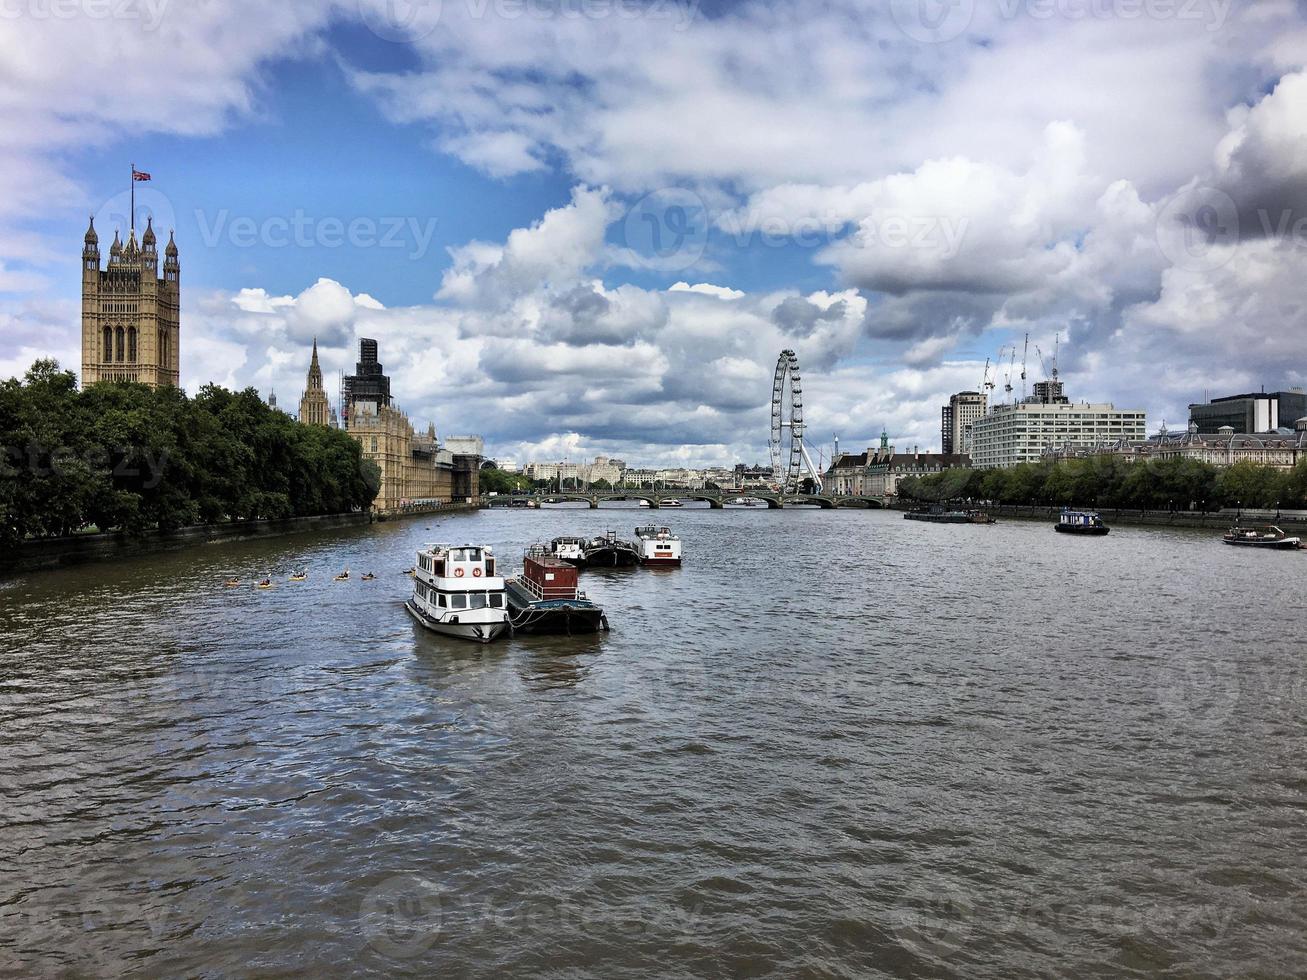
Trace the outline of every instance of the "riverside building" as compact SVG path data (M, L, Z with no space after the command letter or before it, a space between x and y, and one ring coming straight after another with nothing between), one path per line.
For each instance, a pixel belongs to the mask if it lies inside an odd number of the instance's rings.
M1044 456L1055 452L1097 447L1125 440L1143 440L1145 436L1145 413L1141 411L1117 410L1111 403L1082 403L1037 401L1033 398L1021 402L997 405L972 424L971 454L974 467L984 469L1011 467L1023 463L1037 462Z
M110 250L107 268L101 268L97 233L92 220L85 235L82 260L81 381L84 387L99 381L132 381L154 386L179 386L180 308L180 271L178 249L171 234L165 250L162 277L158 276L159 264L156 235L150 219L139 244L132 228L124 245L116 230Z
M984 416L987 405L987 397L984 393L973 391L965 391L950 396L949 404L942 407L941 436L941 452L945 454L960 454L969 451L972 427L976 420Z
M1197 432L1204 434L1219 434L1224 427L1238 433L1270 433L1282 428L1291 430L1299 419L1307 416L1307 394L1300 387L1286 391L1235 395L1212 399L1205 403L1189 405L1190 423L1197 426Z
M344 378L345 399L341 407L342 426L360 445L363 457L376 463L381 472L381 486L372 508L381 516L423 512L454 501L471 501L479 495L480 437L460 437L457 448L473 452L455 452L439 443L433 423L424 434L418 434L405 414L392 402L390 380L378 358L377 341L362 338L355 374ZM325 392L320 401L321 377L315 342L300 419L301 424L322 424Z

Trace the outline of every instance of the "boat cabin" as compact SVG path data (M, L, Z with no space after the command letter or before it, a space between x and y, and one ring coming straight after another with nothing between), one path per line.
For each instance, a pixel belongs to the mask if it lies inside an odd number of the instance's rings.
M578 597L578 569L570 563L554 557L540 555L528 552L524 558L521 582L538 600L574 599Z
M451 547L438 545L418 554L418 568L436 578L460 578L473 579L494 577L496 561L490 548L475 546Z

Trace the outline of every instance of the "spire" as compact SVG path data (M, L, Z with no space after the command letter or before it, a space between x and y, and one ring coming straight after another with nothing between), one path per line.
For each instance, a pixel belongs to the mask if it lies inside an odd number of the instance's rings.
M307 386L309 390L321 390L323 386L322 374L319 363L317 343L315 336L313 343L311 362L308 373Z
M122 255L123 247L120 239L119 230L115 229L114 239L110 249L111 258Z
M156 235L152 228L152 217L147 217L147 227L144 232L142 239L142 244L148 248L152 248L156 243Z
M170 235L168 244L166 247L166 255L175 258L178 254L178 250L173 237L173 232L170 228Z
M88 228L84 240L87 245L98 245L98 236L94 227L94 216L91 214Z

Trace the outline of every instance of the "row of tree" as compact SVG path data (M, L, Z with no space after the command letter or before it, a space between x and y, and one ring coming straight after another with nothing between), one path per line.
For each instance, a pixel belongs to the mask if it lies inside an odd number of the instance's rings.
M1110 455L1069 461L1023 464L1012 468L987 470L957 469L900 481L897 492L901 498L925 502L967 499L1026 505L1071 505L1101 508L1160 509L1213 511L1223 508L1307 508L1307 459L1289 471L1244 461L1224 468L1190 459L1176 458L1128 463Z
M100 383L79 391L75 376L50 359L36 362L23 379L0 382L0 546L11 546L25 538L64 535L90 526L134 532L240 519L269 519L348 512L369 507L379 488L380 474L375 464L362 458L358 443L340 430L301 425L265 404L253 388L235 393L210 384L190 399L179 389L127 383Z

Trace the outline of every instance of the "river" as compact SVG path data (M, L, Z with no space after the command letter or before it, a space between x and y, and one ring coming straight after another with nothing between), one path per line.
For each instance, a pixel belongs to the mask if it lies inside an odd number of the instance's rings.
M557 509L453 515L184 551L25 576L0 585L0 974L418 973L451 976L995 976L1307 974L1307 741L1302 596L1307 556L1226 548L1212 532L1119 527L1106 539L1065 538L1038 521L956 528L906 522L890 511ZM524 545L558 534L630 530L650 517L673 524L686 543L683 569L584 572L583 585L608 611L611 634L581 638L510 638L486 648L423 633L402 610L416 547L434 541L489 543L515 567ZM267 571L278 584L265 592L248 584ZM311 570L307 583L285 581L298 564Z

